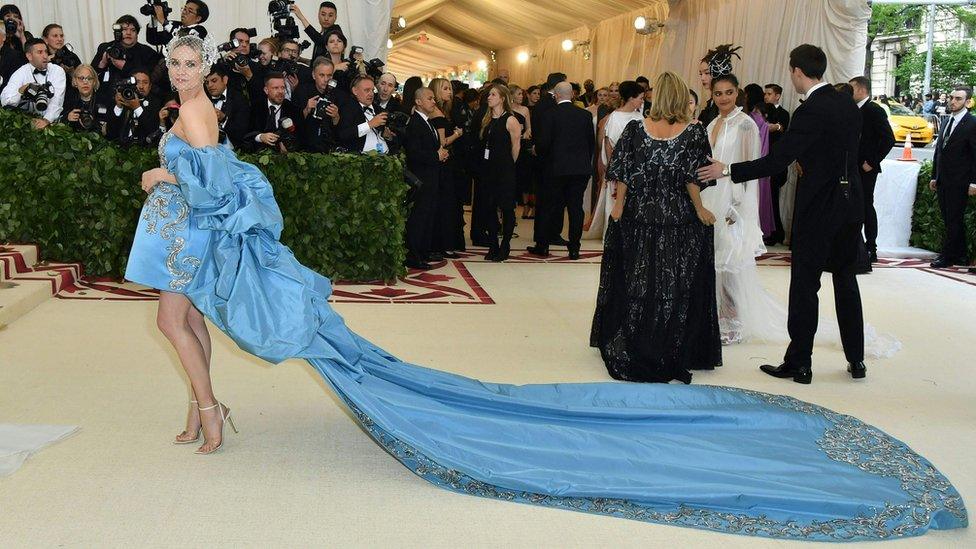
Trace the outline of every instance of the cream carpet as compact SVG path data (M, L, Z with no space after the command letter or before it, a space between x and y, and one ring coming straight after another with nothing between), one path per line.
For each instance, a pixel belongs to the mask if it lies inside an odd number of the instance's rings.
M80 433L41 451L12 476L0 479L0 547L307 547L778 547L791 544L521 505L447 493L414 476L370 441L312 369L297 360L271 367L243 353L215 329L214 376L218 397L231 407L242 434L227 432L225 446L216 456L196 456L192 446L174 446L169 441L182 429L186 410L186 386L174 354L154 328L155 302L89 302L52 299L0 332L0 423L79 425ZM728 385L794 396L861 418L908 443L940 468L972 505L976 477L971 464L976 445L972 341L976 340L976 287L913 269L880 269L860 281L869 323L902 339L905 348L892 359L870 363L868 380L857 384L848 379L840 350L818 348L814 358L814 384L803 386L762 376L756 366L780 358L783 348L745 344L725 349L725 367L713 373L695 374L695 383ZM572 264L477 264L467 266L497 305L339 304L337 308L353 329L410 362L491 381L517 383L608 381L598 353L587 345L599 266ZM957 530L894 542L887 546L976 547L976 532ZM759 271L771 292L785 300L788 269L768 267ZM825 278L823 309L833 312L829 278Z

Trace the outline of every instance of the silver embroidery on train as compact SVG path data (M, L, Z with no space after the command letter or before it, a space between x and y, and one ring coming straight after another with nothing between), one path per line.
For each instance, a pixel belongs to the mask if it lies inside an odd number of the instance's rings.
M176 236L177 232L185 230L188 226L190 208L179 188L168 183L158 183L147 199L142 217L146 222L146 233L155 234L160 223L159 234L162 239L171 243L167 248L166 268L169 274L173 277L169 285L172 290L181 290L191 281L201 262L199 258L193 256L179 257L186 246L186 239ZM171 135L168 131L160 141L158 149L160 166L164 168L168 166L165 155L165 148ZM171 220L171 207L176 209Z

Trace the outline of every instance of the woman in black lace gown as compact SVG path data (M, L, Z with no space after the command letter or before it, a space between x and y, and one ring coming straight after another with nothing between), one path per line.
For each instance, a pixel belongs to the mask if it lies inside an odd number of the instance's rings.
M703 126L689 123L689 88L673 73L665 72L655 81L655 99L649 120L630 122L618 142L606 173L606 180L616 182L617 199L605 240L598 296L591 334L591 346L599 348L610 375L616 379L647 382L692 381L689 370L712 369L721 365L721 348L716 307L712 213L702 207L699 192L703 186L694 178L697 168L708 163L710 148Z

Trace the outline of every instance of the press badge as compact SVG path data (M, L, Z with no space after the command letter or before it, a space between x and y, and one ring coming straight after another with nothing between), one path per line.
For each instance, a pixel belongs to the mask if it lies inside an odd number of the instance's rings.
M489 160L490 155L490 151L489 149L485 149L484 152L484 160Z

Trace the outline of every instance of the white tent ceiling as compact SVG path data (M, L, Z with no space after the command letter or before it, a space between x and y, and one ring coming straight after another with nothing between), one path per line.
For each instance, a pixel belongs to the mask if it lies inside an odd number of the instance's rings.
M409 26L394 37L394 47L389 56L390 70L402 77L417 74L428 74L462 67L466 68L479 59L489 59L490 51L499 51L534 43L538 40L585 26L595 26L599 21L625 13L666 3L665 0L395 0L392 15L406 17ZM425 43L417 41L421 31L430 39Z

